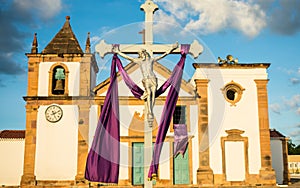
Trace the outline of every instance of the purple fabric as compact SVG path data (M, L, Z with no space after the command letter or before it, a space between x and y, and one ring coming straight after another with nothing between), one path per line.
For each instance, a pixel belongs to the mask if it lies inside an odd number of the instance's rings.
M165 82L171 84L170 89L168 94L166 100L163 111L159 126L158 132L156 137L156 141L154 147L153 156L150 168L148 174L148 179L151 180L156 178L157 176L160 156L162 147L172 118L174 113L179 93L180 87L186 56L187 53L189 49L189 45L182 45L181 52L182 55L180 60L175 67L171 76L171 77ZM157 90L160 91L160 88Z
M117 55L116 53L113 58L116 61L118 69L125 83L132 93L136 98L141 99L139 98L143 95L144 91L137 85L136 85L126 72L120 60Z
M187 128L185 124L174 124L174 154L175 158L178 154L182 154L184 157L188 143L188 139Z
M90 181L106 183L118 183L119 167L120 151L119 140L120 142L119 119L119 110L118 93L118 89L116 77L116 61L117 60L113 59L111 67L110 85L108 89L107 93L97 126L93 142L87 158L86 165L85 178Z
M120 152L120 144L119 146L120 139L119 116L118 89L116 77L116 66L117 66L126 84L136 98L140 98L144 92L144 91L133 82L127 74L123 67L119 58L118 58L116 53L113 58L111 68L110 85L107 92L102 111L101 112L91 148L88 155L86 165L85 178L90 181L109 183L118 183ZM152 179L152 174L157 174L158 164L162 145L172 117L174 112L178 96L186 54L189 48L187 45L181 45L182 49L181 53L182 57L176 66L171 76L156 92L156 97L160 95L170 86L171 86L166 102L161 120L154 150L153 160L148 174Z
M190 49L190 44L182 44L181 47L180 52L181 50L181 54L188 54Z

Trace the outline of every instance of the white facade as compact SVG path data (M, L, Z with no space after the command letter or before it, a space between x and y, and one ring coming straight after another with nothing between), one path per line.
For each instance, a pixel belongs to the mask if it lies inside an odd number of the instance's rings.
M4 185L9 186L15 186L20 184L22 174L23 174L24 151L25 144L25 140L23 139L0 139L0 149L1 153L0 160L0 186Z
M209 119L208 122L210 149L210 166L214 173L215 174L223 174L222 163L222 149L220 139L223 137L227 136L225 130L236 129L246 131L240 136L248 137L248 152L249 174L258 174L261 167L260 142L259 132L258 111L257 93L256 84L254 80L259 79L267 79L267 73L265 68L258 68L244 69L240 68L236 69L232 68L197 68L192 80L197 79L208 79L208 115ZM226 101L222 91L225 85L233 81L235 83L240 85L244 90L240 101L233 105ZM240 181L240 172L236 171L236 174L231 174L232 180L236 179ZM231 150L232 155L244 154L236 150ZM244 168L243 165L236 165L242 168ZM225 168L229 168L227 164ZM234 164L229 161L229 164Z
M75 105L59 105L63 111L63 117L59 122L53 123L48 122L45 117L45 111L48 106L40 106L38 110L37 120L36 143L36 147L35 170L36 180L74 180L77 172L78 133L78 107Z
M244 147L244 143L242 142L234 142L229 141L225 142L225 159L226 167L226 180L229 181L244 181L246 176L245 171L245 164Z

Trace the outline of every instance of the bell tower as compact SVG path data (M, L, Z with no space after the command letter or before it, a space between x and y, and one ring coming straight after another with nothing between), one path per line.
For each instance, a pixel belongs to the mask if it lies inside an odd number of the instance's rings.
M40 53L38 50L37 34L34 35L31 52L26 54L28 58L28 81L27 96L23 97L26 102L26 130L25 143L24 166L21 185L45 185L50 182L58 185L72 185L84 181L85 160L88 150L89 111L93 101L93 96L92 91L96 83L96 76L98 72L98 66L94 54L91 53L89 32L88 34L84 51L82 50L70 24L70 17L67 15L64 25L44 49Z

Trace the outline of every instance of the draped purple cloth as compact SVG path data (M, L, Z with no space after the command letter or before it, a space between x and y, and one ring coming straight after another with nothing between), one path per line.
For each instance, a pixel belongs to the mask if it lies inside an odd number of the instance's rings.
M120 60L117 55L116 53L113 58L114 59L112 60L117 62L117 66L120 73L125 83L132 93L136 98L140 99L141 95L142 96L144 92L138 85L136 85L126 72Z
M178 154L182 154L184 156L185 153L187 148L188 142L187 126L184 124L174 124L174 154L175 158Z
M116 77L116 65L124 80L124 81L136 98L139 98L143 95L144 91L132 81L124 69L120 60L116 54L115 54L112 61L111 70L110 83L99 119L91 148L87 158L86 165L85 178L90 181L106 183L118 183L120 152L120 144L119 146L120 139L119 116L118 87ZM184 64L187 53L189 49L189 45L182 45L181 52L182 55L171 76L156 92L156 97L157 97L166 91L169 86L171 86L167 98L159 128L155 146L154 149L152 164L148 174L152 179L152 174L157 174L158 164L162 146L164 140L172 117L173 115L178 97Z
M182 46L181 53L182 55L180 60L175 67L171 76L166 82L171 84L170 85L170 89L168 94L166 100L160 122L157 135L156 137L156 141L154 147L153 156L150 168L148 174L148 179L151 180L156 178L157 176L159 161L160 156L162 147L172 118L174 113L179 93L181 81L182 79L183 70L187 53L189 49L189 45L180 45ZM158 89L159 93L160 89Z
M106 183L118 183L119 166L120 152L120 148L119 141L120 143L119 112L118 91L118 87L116 77L116 63L115 59L113 59L111 67L110 83L99 119L95 133L92 145L87 158L86 165L85 178L90 181Z

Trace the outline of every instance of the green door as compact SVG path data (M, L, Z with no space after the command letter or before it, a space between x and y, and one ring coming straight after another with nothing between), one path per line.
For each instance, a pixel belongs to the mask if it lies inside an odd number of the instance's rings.
M174 184L188 184L190 183L189 176L189 156L188 147L184 156L184 157L180 154L175 157L174 158L174 178Z
M139 185L144 184L144 143L133 143L133 149L132 147L133 153L133 166L132 170L133 180L133 185Z

